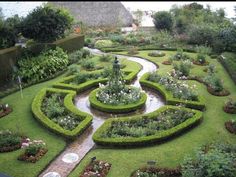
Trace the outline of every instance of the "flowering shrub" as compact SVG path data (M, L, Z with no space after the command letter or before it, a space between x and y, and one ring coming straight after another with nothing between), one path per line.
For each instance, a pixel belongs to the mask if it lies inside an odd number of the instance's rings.
M133 46L131 47L129 47L128 50L128 54L131 55L135 55L139 53L138 48Z
M179 64L175 63L173 64L174 70L174 75L176 75L178 77L185 76L189 76L191 67L192 66L192 62L189 60L181 60Z
M178 48L176 53L173 57L173 60L178 60L176 61L183 60L191 60L190 56L184 53L182 48Z
M236 156L236 146L234 145L219 143L212 144L208 145L207 145L198 151L196 153L196 158L194 159L187 157L184 159L184 163L181 166L182 176L185 177L197 177L201 176L212 177L221 177L225 176L230 177L235 177L236 171L236 166L235 162Z
M221 79L216 76L215 74L209 73L203 80L206 84L216 92L220 92L224 90L223 84Z
M175 169L166 168L152 167L145 167L141 168L134 172L131 177L181 177L180 169L179 168Z
M47 97L45 97L43 103L42 110L48 118L49 118L54 122L61 126L63 128L69 130L73 130L80 122L80 121L79 117L74 114L70 112L65 108L63 103L64 97L64 95L58 94L50 94L52 95L47 95Z
M236 113L236 101L235 101L231 98L225 103L224 110L225 112L230 113Z
M104 85L100 84L100 90L98 91L96 96L99 101L106 104L115 105L124 105L128 104L135 103L141 98L141 93L139 88L132 87L128 86L124 86L126 87L120 89L120 92L117 93L112 91L110 88L111 87L105 87Z
M18 160L31 162L35 163L37 161L45 154L46 154L47 150L45 147L46 143L41 140L35 140L31 141L28 137L22 144L21 148L26 150L25 151L25 152L18 157Z
M194 113L184 110L180 107L177 110L171 109L166 110L157 115L155 118L150 118L143 116L143 119L126 121L114 121L109 129L105 132L104 132L102 136L106 138L107 137L113 138L120 137L140 137L153 135L160 131L166 130L176 126L180 124L190 118L193 117Z
M103 177L107 176L108 173L111 167L111 164L108 163L104 161L97 160L95 161L91 161L89 165L88 165L80 176L81 177Z
M0 131L0 152L10 151L16 149L20 148L21 144L21 139L22 139L20 135L9 130L2 130L4 131Z
M81 62L81 66L85 69L90 70L95 68L95 62L91 60L85 60Z
M166 90L170 91L173 95L174 98L178 98L184 100L188 100L197 101L198 99L198 94L199 93L195 92L196 85L190 86L185 82L181 82L174 78L170 76L161 76L158 74L154 72L150 74L148 80L154 82L158 83L164 86Z
M108 54L106 55L104 54L100 56L99 59L100 61L104 62L108 62L112 60L113 58L113 56Z
M113 42L110 40L99 40L95 42L95 48L111 47L113 46Z
M158 51L153 51L149 53L148 52L148 56L155 57L162 57L166 55L164 52Z

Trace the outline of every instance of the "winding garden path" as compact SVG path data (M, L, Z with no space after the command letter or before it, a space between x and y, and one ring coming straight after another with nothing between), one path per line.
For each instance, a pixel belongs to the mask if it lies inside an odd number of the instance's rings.
M106 113L101 112L91 108L88 100L89 94L91 90L88 90L78 95L75 99L75 103L78 108L79 109L92 115L93 115L93 119L92 126L85 130L85 132L81 135L74 141L70 143L62 153L53 161L49 165L38 177L64 177L68 176L73 169L77 166L84 157L91 149L95 147L95 143L93 142L92 137L93 133L102 125L107 118L112 117L123 116L120 114L114 114L114 115ZM135 112L130 113L130 115L140 113L138 114L143 114L147 113L152 112L157 109L164 105L163 99L156 93L151 90L144 88L145 91L148 97L145 106L142 110L138 110ZM115 55L119 58L126 58L129 60L137 62L142 65L142 70L138 74L136 80L131 84L137 87L141 87L139 83L139 78L145 73L154 71L158 68L153 63L141 58L118 55ZM104 53L96 49L88 49L94 54L102 54ZM124 116L128 114L123 114Z

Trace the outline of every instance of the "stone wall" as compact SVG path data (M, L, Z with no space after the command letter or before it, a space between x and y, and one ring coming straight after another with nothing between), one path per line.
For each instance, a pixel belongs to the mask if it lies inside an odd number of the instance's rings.
M93 27L103 26L107 27L126 26L131 26L133 21L133 18L129 11L125 8L121 2L109 2L103 1L105 2L83 1L78 1L80 2L74 1L58 2L54 1L56 2L49 2L55 6L59 7L63 7L69 10L74 17L76 21L81 21L88 26Z

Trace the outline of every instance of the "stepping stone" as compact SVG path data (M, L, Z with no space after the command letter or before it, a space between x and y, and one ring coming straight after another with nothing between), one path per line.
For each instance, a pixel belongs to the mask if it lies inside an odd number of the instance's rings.
M64 155L62 159L63 162L68 163L72 163L76 162L79 158L79 156L77 154L73 153L68 153Z
M46 173L43 177L61 177L61 175L59 173L55 172L48 172L50 173Z

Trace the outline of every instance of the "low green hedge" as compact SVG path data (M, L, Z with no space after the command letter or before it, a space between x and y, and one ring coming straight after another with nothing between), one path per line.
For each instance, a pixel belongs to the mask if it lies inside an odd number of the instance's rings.
M111 113L126 113L131 112L143 107L145 104L147 97L148 96L144 93L141 94L141 96L140 100L136 103L134 103L126 105L110 105L102 103L96 98L96 94L99 89L98 87L97 89L93 90L89 95L89 99L91 107L92 107L101 111Z
M54 131L54 132L63 136L67 138L75 138L83 132L92 122L92 116L86 113L80 111L75 107L73 103L73 99L76 95L76 92L74 91L57 89L53 88L45 88L40 91L35 97L32 103L32 111L34 115L35 118L40 122L47 128L50 130ZM70 131L71 130L66 130L62 128L62 127L55 123L51 120L43 113L41 109L43 100L46 95L47 92L63 93L67 95L65 96L64 101L64 105L68 110L82 118L82 122L74 129Z
M106 78L91 80L85 82L77 85L69 84L67 83L74 79L75 75L71 75L71 76L66 77L53 84L53 87L63 89L67 89L76 91L78 93L85 91L88 89L98 86L100 82L101 83L103 84L105 83L109 80ZM135 71L124 71L129 75L126 75L124 79L127 82L125 83L130 83L137 75L139 71L139 70ZM99 71L93 71L96 72L101 72Z
M115 118L111 118L109 119L94 133L93 138L94 142L99 145L112 146L128 146L145 145L166 140L171 137L175 135L179 134L197 124L200 122L204 114L200 111L187 108L181 108L181 109L185 109L186 111L190 111L195 113L193 117L188 119L182 123L170 129L161 131L154 135L152 135L144 137L131 137L123 138L125 137L115 138L105 138L101 136L111 127L113 121L130 121L139 120L145 118L155 119L157 115L164 111L168 109L179 109L179 107L167 105L169 106L164 106L157 110L148 114L144 115L139 115L131 117L120 117L119 119Z
M166 104L173 105L180 104L184 104L186 107L194 109L203 110L205 109L205 100L202 96L198 96L199 101L182 100L177 98L174 98L171 92L167 91L163 85L149 81L148 80L149 73L145 73L140 79L140 83L142 86L146 86L146 87L154 89L160 92L164 97L166 101Z

